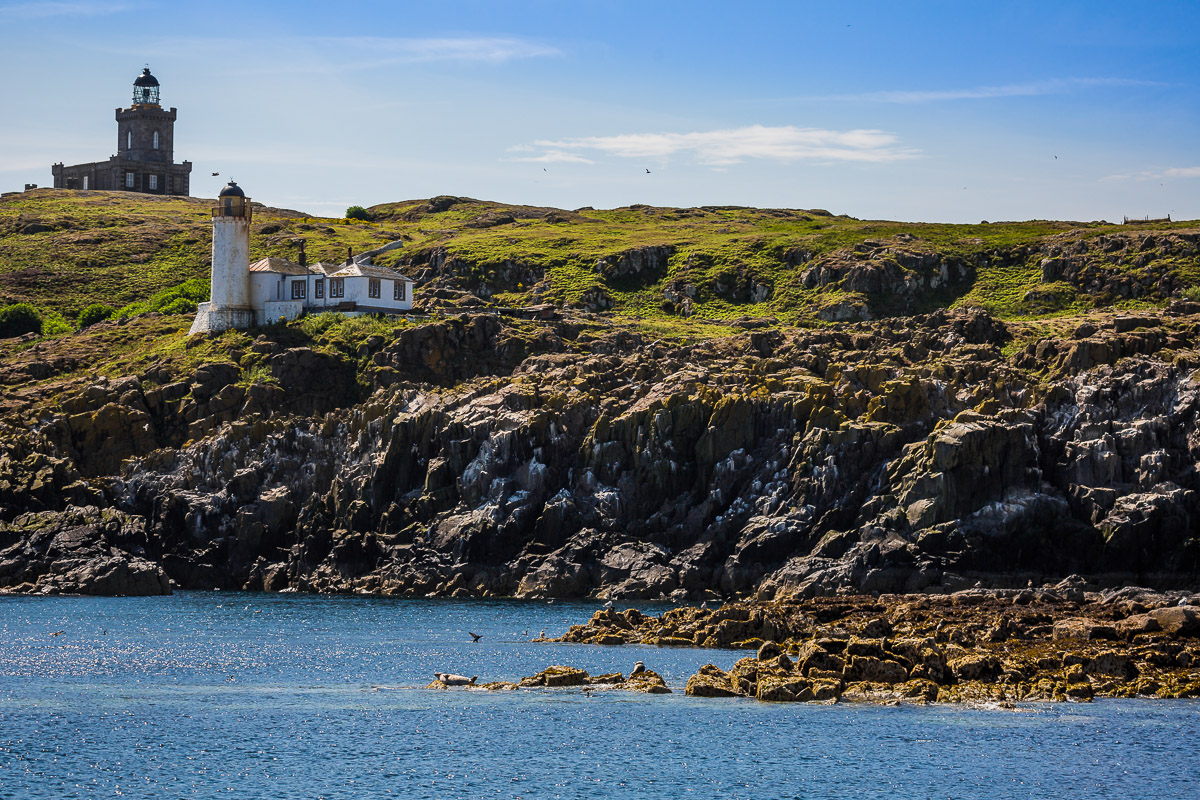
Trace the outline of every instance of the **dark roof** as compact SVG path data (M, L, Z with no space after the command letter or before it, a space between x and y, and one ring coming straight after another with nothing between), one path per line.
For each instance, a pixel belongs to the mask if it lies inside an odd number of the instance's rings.
M159 82L150 72L149 67L143 69L142 74L134 81L134 86L139 87L143 87L160 86Z
M219 197L228 197L230 196L245 197L245 193L234 181L230 181L219 193Z

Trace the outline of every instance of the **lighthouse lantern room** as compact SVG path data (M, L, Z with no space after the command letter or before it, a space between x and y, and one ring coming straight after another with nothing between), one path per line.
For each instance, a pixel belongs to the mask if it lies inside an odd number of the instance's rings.
M147 105L159 106L160 83L151 73L147 66L134 82L132 106Z

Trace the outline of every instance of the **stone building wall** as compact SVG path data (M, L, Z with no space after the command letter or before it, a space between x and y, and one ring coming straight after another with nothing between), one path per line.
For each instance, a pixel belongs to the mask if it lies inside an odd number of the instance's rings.
M164 110L158 107L136 106L131 108L117 109L115 115L118 125L118 156L134 161L171 164L173 160L173 127L178 114L175 108ZM158 148L154 148L154 132L159 134Z
M190 181L191 163L186 161L181 164L142 162L115 156L106 161L66 166L60 163L52 166L53 188L130 191L154 194L186 196L190 194ZM131 172L133 176L133 186L128 185L127 177Z
M155 194L189 196L192 162L173 163L173 127L178 113L174 107L167 110L151 105L138 105L114 110L118 126L117 154L107 160L67 166L61 163L52 165L53 187L80 190L116 190ZM154 146L156 132L158 147Z

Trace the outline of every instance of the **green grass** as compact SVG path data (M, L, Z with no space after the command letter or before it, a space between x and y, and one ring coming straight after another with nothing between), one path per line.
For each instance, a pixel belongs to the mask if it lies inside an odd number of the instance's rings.
M100 302L119 307L148 300L154 294L192 279L208 282L211 245L211 200L130 193L41 189L0 198L0 305L25 301L73 320L89 303ZM344 261L348 247L358 253L384 244L397 237L384 226L302 216L292 211L257 207L252 225L251 259L269 255L296 258L300 238L306 240L310 260Z
M425 260L436 251L446 251L461 263L457 278L468 285L488 284L498 304L516 305L537 300L528 281L523 287L496 281L506 263L523 264L542 276L540 298L567 304L578 303L593 290L603 290L614 300L613 317L671 319L674 313L663 308L663 290L672 286L693 286L692 314L697 318L719 320L740 316L771 316L790 321L808 321L822 308L842 300L834 289L806 289L800 279L810 263L789 266L787 254L805 253L812 259L871 240L893 243L901 235L912 237L907 246L984 264L971 281L929 292L915 308L899 309L890 297L865 298L873 311L885 314L932 310L941 306L968 305L985 307L999 315L1015 317L1086 310L1097 300L1061 291L1025 298L1041 282L1036 260L1014 265L989 253L1037 246L1049 236L1093 237L1106 233L1129 233L1130 227L1109 224L1036 221L971 225L866 221L809 211L730 208L670 209L641 206L572 212L463 200L435 212L419 201L373 207L375 217L403 227L409 245L393 258ZM665 274L640 284L635 281L605 281L595 268L596 261L638 248L666 245L676 249ZM766 302L749 303L744 291L728 292L730 285L770 287ZM1175 223L1153 229L1180 229L1186 225Z
M113 315L114 319L123 319L134 315L153 311L166 314L195 312L197 304L208 300L210 286L209 282L201 278L194 278L175 286L156 292L145 300L132 303L116 310Z
M413 275L434 259L447 262L435 277L438 284L476 292L497 306L517 307L538 302L578 305L602 292L612 299L612 319L687 331L700 322L771 316L790 323L814 324L822 310L843 302L866 305L874 316L911 313L956 306L982 307L1003 318L1024 319L1082 313L1094 307L1131 307L1164 300L1157 296L1133 301L1094 294L1064 282L1042 285L1038 251L1050 237L1066 242L1105 235L1195 229L1196 222L1130 226L1034 220L972 225L860 220L816 210L715 207L675 209L645 206L571 211L452 198L383 204L369 209L373 221L310 217L282 209L256 208L252 228L251 259L270 255L296 259L302 239L310 261L340 262L348 256L402 238L406 245L377 259ZM196 198L167 198L127 193L37 190L0 199L0 304L27 301L68 321L92 301L109 303L124 317L150 310L183 311L206 296L210 242L210 201ZM926 291L912 302L894 295L859 295L836 286L806 287L802 276L814 262L839 250L852 260L855 246L874 241L978 264L968 279ZM605 280L596 262L646 247L670 247L673 253L659 274ZM1135 278L1145 271L1168 269L1184 286L1200 284L1200 262L1158 254L1149 266L1117 265ZM693 297L686 326L681 307L663 303L667 291L685 291ZM347 345L367 328L323 333ZM753 303L752 287L765 287L767 297Z

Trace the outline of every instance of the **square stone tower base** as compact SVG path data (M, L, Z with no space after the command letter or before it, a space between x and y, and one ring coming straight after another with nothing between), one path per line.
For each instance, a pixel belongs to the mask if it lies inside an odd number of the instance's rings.
M255 325L255 315L252 309L248 307L219 307L210 302L199 304L193 324L190 329L189 334L218 332L231 329L247 329Z

